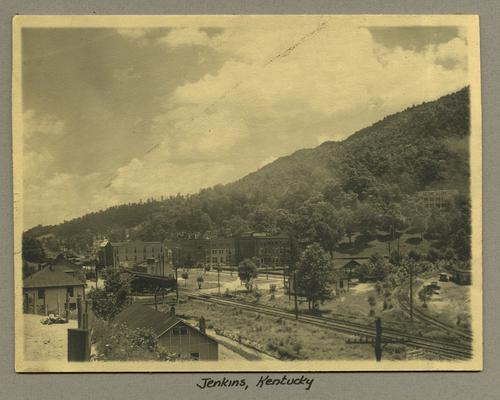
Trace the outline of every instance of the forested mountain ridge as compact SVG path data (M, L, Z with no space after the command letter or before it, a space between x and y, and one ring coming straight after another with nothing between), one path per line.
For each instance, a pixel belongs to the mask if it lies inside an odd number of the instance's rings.
M430 189L456 189L467 196L469 184L469 89L465 88L434 101L421 104L389 116L339 142L326 142L313 149L302 149L288 156L280 158L258 170L232 183L201 190L198 194L183 196L172 196L163 201L153 201L123 205L92 213L58 225L32 228L24 234L33 237L50 234L70 247L80 248L98 234L118 240L127 237L148 240L161 240L192 232L216 231L223 235L236 235L248 229L275 232L293 229L300 236L323 241L323 247L332 249L342 236L376 229L386 229L389 221L393 229L405 229L415 221L423 218L424 211L414 203L416 191Z

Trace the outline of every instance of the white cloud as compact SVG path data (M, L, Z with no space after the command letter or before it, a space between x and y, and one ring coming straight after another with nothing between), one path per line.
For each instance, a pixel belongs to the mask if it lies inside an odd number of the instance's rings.
M250 172L272 161L277 157L302 147L311 147L326 140L337 140L388 114L422 101L433 99L467 85L467 71L459 65L453 69L446 69L436 61L450 55L463 61L467 50L462 40L432 47L421 53L398 48L391 50L377 46L367 30L340 23L329 25L312 36L307 36L318 27L319 20L310 20L299 26L291 25L275 29L270 23L227 28L224 33L211 38L199 29L174 29L161 40L171 46L205 45L228 55L228 59L216 74L207 74L197 81L181 85L164 102L164 112L155 118L153 128L160 141L158 148L143 158L134 160L120 170L110 187L112 196L137 196L141 193L162 194L196 191L202 187L238 178L237 173ZM238 170L230 167L236 154L242 158Z
M368 30L350 25L343 20L318 18L292 19L285 25L275 26L272 19L254 19L251 23L226 25L223 33L211 36L197 27L173 29L160 40L162 44L175 48L186 46L206 46L221 53L227 60L216 73L207 74L197 81L188 81L163 99L163 112L153 119L151 126L159 144L154 150L125 164L112 175L72 176L61 173L41 184L32 181L28 191L32 199L30 212L53 218L53 223L60 208L67 215L76 216L93 209L153 196L195 192L204 187L231 181L271 162L276 158L304 147L311 147L328 140L337 140L387 115L423 101L432 100L468 84L466 39L461 37L440 45L429 46L426 51L418 52L398 48L388 49L374 43ZM36 130L64 132L64 125L49 118L40 123L33 123L29 136L35 134ZM140 41L145 35L144 30L126 30L119 34ZM31 164L36 165L50 162L50 154L41 154L38 158L32 155ZM117 79L129 79L135 72L125 68L114 73ZM321 22L326 20L330 23L317 32ZM47 203L39 204L37 198L43 199Z
M167 35L157 41L160 43L166 44L172 47L187 46L199 45L200 46L207 46L211 45L211 40L207 33L196 28L187 27L181 28L172 29Z
M136 28L124 28L122 29L117 29L117 33L122 36L127 38L134 39L140 39L147 35L147 31L146 29Z

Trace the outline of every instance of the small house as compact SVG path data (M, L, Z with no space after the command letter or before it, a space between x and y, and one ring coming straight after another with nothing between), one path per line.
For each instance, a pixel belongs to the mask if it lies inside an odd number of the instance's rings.
M361 266L361 264L357 261L354 259L352 259L342 266L342 268L344 271L345 275L349 276L347 277L352 277L356 275L357 274L356 272Z
M125 324L129 329L145 328L150 329L155 333L161 345L169 352L182 356L186 356L191 359L208 361L208 360L218 360L218 342L206 334L204 324L200 324L200 329L197 329L181 319L175 316L175 313L166 313L155 310L148 306L138 303L133 303L115 317L114 321Z
M62 266L50 265L23 280L24 311L27 313L40 314L63 314L67 302L69 310L76 309L76 300L79 295L84 299L85 294L84 292L85 282L75 275L75 271Z

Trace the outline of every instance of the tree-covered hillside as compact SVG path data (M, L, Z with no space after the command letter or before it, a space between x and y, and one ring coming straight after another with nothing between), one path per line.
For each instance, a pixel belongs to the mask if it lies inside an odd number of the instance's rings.
M217 232L222 235L236 235L247 230L275 232L282 231L292 232L299 240L319 242L325 250L333 251L343 239L383 231L393 236L409 229L441 239L445 242L444 248L458 248L458 243L467 243L470 230L468 219L469 155L469 89L464 89L436 100L406 109L357 132L342 142L326 142L313 149L304 149L277 160L233 183L202 190L196 195L173 196L165 200L123 205L97 212L54 226L36 227L26 232L26 237L38 237L49 233L69 247L82 250L97 235L104 235L112 239L137 238L147 240L162 240L193 232ZM433 215L416 199L415 192L428 189L457 189L461 194L450 210ZM436 219L444 223L440 226L435 226ZM460 258L467 258L468 254L462 254Z

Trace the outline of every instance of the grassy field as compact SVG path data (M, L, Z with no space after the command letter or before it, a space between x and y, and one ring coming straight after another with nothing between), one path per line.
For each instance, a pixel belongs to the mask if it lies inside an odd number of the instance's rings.
M267 316L252 312L243 311L235 307L210 304L197 301L190 301L176 306L176 312L181 318L192 319L204 316L208 329L213 329L220 334L234 339L241 343L254 347L283 360L292 359L315 360L347 360L351 359L362 360L370 360L374 358L373 349L370 345L354 345L345 343L346 336L334 332L330 330L276 317ZM405 359L406 346L399 345L386 347L385 359Z
M326 301L319 306L319 315L326 317L339 320L368 324L373 324L376 317L380 317L384 327L403 331L409 334L421 335L438 339L449 339L448 334L427 323L416 320L410 321L409 316L399 308L399 304L396 300L396 291L386 300L382 291L378 294L374 283L362 283L355 285L342 295ZM289 298L288 294L284 293L283 288L278 286L277 292L272 293L268 290L261 290L257 300L255 293L248 293L243 290L231 293L236 300L276 307L292 312L294 311L294 297ZM299 297L298 306L300 313L309 313L307 302ZM367 301L370 296L376 300L372 308ZM388 301L387 306L384 310L384 300Z

